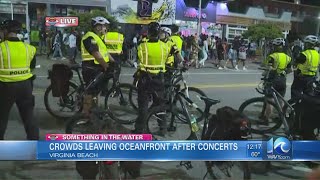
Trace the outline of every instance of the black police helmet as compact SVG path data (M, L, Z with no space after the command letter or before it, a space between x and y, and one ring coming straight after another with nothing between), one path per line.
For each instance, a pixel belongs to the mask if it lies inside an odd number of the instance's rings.
M151 22L148 26L148 32L149 36L153 37L157 37L159 35L160 29L161 27L159 23L155 22Z
M179 30L179 26L178 26L175 24L174 23L171 27L172 34L173 33L177 33Z
M5 29L9 32L18 33L22 30L22 25L19 21L15 20L6 20L2 22L1 25L1 29Z

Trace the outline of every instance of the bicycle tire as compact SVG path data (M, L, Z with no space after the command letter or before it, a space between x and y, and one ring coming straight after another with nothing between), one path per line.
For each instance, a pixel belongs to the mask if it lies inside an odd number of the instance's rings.
M191 129L190 125L183 122L177 117L178 111L176 107L172 107L172 108L168 105L159 105L161 106L156 106L150 109L149 110L145 117L147 119L143 122L146 122L147 128L147 132L153 135L153 139L157 140L161 139L162 140L186 140L191 138L189 137L193 137L193 133ZM166 119L167 127L167 131L162 138L161 134L160 136L158 133L160 129L159 126L159 122L163 121L164 117ZM176 133L175 132L183 133L187 134L182 138L171 138L173 133ZM182 130L181 126L180 128L176 128L178 124L182 124L186 126L184 126L184 130ZM170 120L165 117L165 116L169 116ZM171 127L171 123L172 121L172 125ZM177 135L180 136L180 134Z
M72 117L74 114L74 112L80 112L82 110L82 106L77 106L80 108L77 110L72 110L70 115L66 115L62 114L64 112L59 113L59 112L53 110L49 102L49 96L51 91L52 93L52 85L50 84L47 88L44 95L44 104L46 109L49 113L50 114L54 117L59 119L63 119ZM71 81L69 87L71 87L76 91L73 91L77 96L78 92L78 90L79 86L72 82ZM75 104L71 104L71 106L76 106ZM76 101L72 102L74 103L78 102ZM59 97L53 97L56 98L61 98ZM58 105L59 107L61 106L59 105Z
M109 116L114 120L120 123L121 124L130 124L134 123L138 115L137 109L134 108L131 102L130 97L130 92L134 91L132 90L136 88L130 84L126 83L121 83L115 87L111 88L107 93L105 97L105 108ZM117 103L122 107L125 106L124 110L126 110L132 111L129 114L126 112L120 112L121 108L117 110ZM112 104L111 100L115 98L117 98L117 100L119 100L119 102ZM123 96L126 91L128 94L128 98L123 97ZM118 94L119 92L122 99L118 99ZM130 116L132 115L135 117L127 117L128 114ZM114 91L116 95L114 97ZM113 106L115 106L115 109L113 109ZM120 115L125 116L125 117L120 117L122 116ZM132 107L131 108L131 109L128 108ZM121 113L119 114L116 113Z
M281 127L282 123L281 119L282 115L282 114L281 110L278 109L275 103L268 100L268 103L273 107L273 111L276 111L276 115L279 117L273 119L275 123L275 125L271 127L265 129L259 128L254 128L252 119L250 119L250 115L247 114L249 113L245 113L245 109L250 105L257 103L261 103L264 105L266 98L264 97L257 97L245 101L245 102L241 104L239 108L239 112L240 112L247 116L249 120L251 128L251 132L257 134L271 133L275 131ZM257 117L258 120L260 115L260 113ZM263 110L263 107L262 108Z
M194 87L188 87L188 92L194 92L200 96L200 97L205 96L203 97L207 97L207 96L203 91L198 88ZM196 120L197 118L197 122L201 122L204 118L204 112L202 111L198 111L197 109L193 108L196 112L191 113L193 114L197 117ZM180 91L184 93L185 93L186 89L187 88L185 88ZM200 104L195 102L199 107L201 110L201 105L198 105ZM198 100L202 102L200 103L205 103L201 100L200 99ZM205 108L205 104L204 104L202 108L203 109ZM190 99L192 100L191 97ZM182 118L181 120L183 120Z

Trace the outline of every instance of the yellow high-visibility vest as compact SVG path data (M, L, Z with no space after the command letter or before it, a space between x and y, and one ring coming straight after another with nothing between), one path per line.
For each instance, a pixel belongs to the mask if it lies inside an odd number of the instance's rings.
M94 42L95 43L96 43L99 49L100 54L102 55L105 61L105 62L109 62L109 58L108 53L106 46L103 41L99 36L92 32L87 32L83 37L81 43L81 52L82 60L85 61L90 61L94 60L95 65L100 63L86 50L84 46L83 41L89 37L92 37Z
M108 32L103 38L105 43L107 47L108 52L111 54L121 54L122 52L122 50L124 38L123 34L116 32Z
M314 76L318 73L317 72L319 64L319 53L315 50L307 50L302 52L306 57L306 60L304 64L298 64L297 68L301 70L301 74L303 75L310 76Z
M33 76L31 72L30 66L31 62L34 57L36 53L36 48L33 46L23 42L19 41L7 41L7 40L0 43L0 82L17 82L26 80L32 77Z
M153 74L157 74L161 72L166 72L165 65L167 61L169 53L168 47L165 43L161 41L156 41L158 42L144 42L140 44L138 48L139 68L142 71L148 72Z
M273 53L268 56L274 59L273 68L278 74L284 73L286 69L288 64L291 62L291 58L287 55L284 53Z

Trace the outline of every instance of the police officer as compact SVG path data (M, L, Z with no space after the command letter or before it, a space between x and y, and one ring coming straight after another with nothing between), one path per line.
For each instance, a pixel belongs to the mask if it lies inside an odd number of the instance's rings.
M159 36L160 40L164 42L168 46L168 50L173 51L169 53L169 58L168 56L167 64L166 65L170 67L175 67L173 66L178 64L178 63L183 61L183 59L179 50L176 44L171 38L172 32L170 28L165 27L161 27L160 35ZM174 57L176 54L177 60L176 58L176 62Z
M316 36L310 35L305 37L304 41L304 45L305 51L301 52L297 59L296 58L295 64L297 67L297 69L294 74L294 80L291 89L291 98L293 99L297 99L301 98L302 93L305 91L309 83L316 79L319 63L319 54L315 49L315 47L318 43L318 37Z
M102 17L96 17L91 20L92 31L87 32L82 38L81 44L82 66L83 67L82 71L83 79L87 85L102 71L106 71L109 69L108 66L109 61L114 62L112 56L108 53L107 48L102 38L107 31L107 26L109 22L106 18ZM98 172L98 165L94 162L76 162L76 168L78 173L85 179L95 179ZM103 85L91 89L89 93L84 98L83 112L88 118L93 101L93 96L96 96ZM79 123L85 123L88 121L84 120L85 121Z
M35 68L35 60L36 48L26 43L20 41L17 35L21 30L22 26L21 23L15 20L6 20L1 25L2 35L5 37L1 37L4 41L0 43L0 108L0 140L3 140L7 126L10 110L14 103L16 103L22 120L24 125L28 140L39 140L39 130L38 125L34 118L33 112L34 108L34 97L32 94L32 87L33 75L30 70Z
M165 67L169 53L168 46L163 42L159 40L160 26L157 22L151 22L148 27L148 39L146 42L142 42L138 47L138 53L139 65L137 74L138 80L138 116L137 120L135 124L135 133L143 133L146 127L145 116L147 112L148 108L148 99L150 94L157 94L153 98L153 104L160 104L163 102L164 86L163 82L164 80L164 74L166 71L166 67ZM160 129L162 132L166 130L166 123L160 123Z
M92 31L87 32L82 38L81 45L82 66L83 67L82 71L83 79L87 85L102 71L107 71L109 64L108 66L109 61L114 62L114 60L108 52L107 48L104 42L101 38L107 31L107 26L109 23L109 21L103 17L96 17L91 20ZM83 111L85 115L89 116L89 111L92 105L93 101L93 96L97 95L101 89L100 87L94 87L89 94L84 97Z
M271 81L274 89L277 91L284 97L286 92L286 74L287 74L291 72L291 57L287 55L284 51L285 41L283 38L277 38L272 41L273 49L273 51L267 58L264 62L264 65L270 67L271 69L269 75L269 81ZM271 110L271 106L267 105L265 112L266 113L259 118L263 121L260 123L267 125L268 125L268 117L271 113L272 109ZM272 94L268 95L266 95L272 98Z
M291 98L296 101L302 99L303 101L295 106L296 117L300 117L296 121L295 128L300 131L299 133L303 139L308 140L314 140L315 138L314 132L315 124L312 123L319 118L313 116L317 114L316 105L314 105L312 101L308 101L314 98L313 97L310 99L307 93L310 88L311 84L316 80L317 76L318 69L319 63L319 57L320 59L319 53L314 48L318 45L318 36L309 35L304 38L304 51L300 53L298 57L295 62L297 69L294 75L294 80L291 89Z
M118 83L120 75L120 73L121 67L120 69L122 59L123 57L123 48L124 36L119 31L119 27L118 30L114 30L108 31L104 37L104 42L106 43L107 49L108 51L114 59L115 60L115 64L113 64L114 74L113 82L113 86L115 86L117 82Z
M178 26L174 24L171 27L171 29L172 33L171 38L176 45L180 53L182 52L182 49L183 41L179 34L178 35L179 30L179 26Z

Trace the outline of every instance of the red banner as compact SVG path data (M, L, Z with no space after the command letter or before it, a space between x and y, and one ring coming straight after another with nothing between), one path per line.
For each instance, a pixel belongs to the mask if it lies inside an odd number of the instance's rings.
M46 17L46 26L64 27L71 27L78 26L79 22L78 17Z

